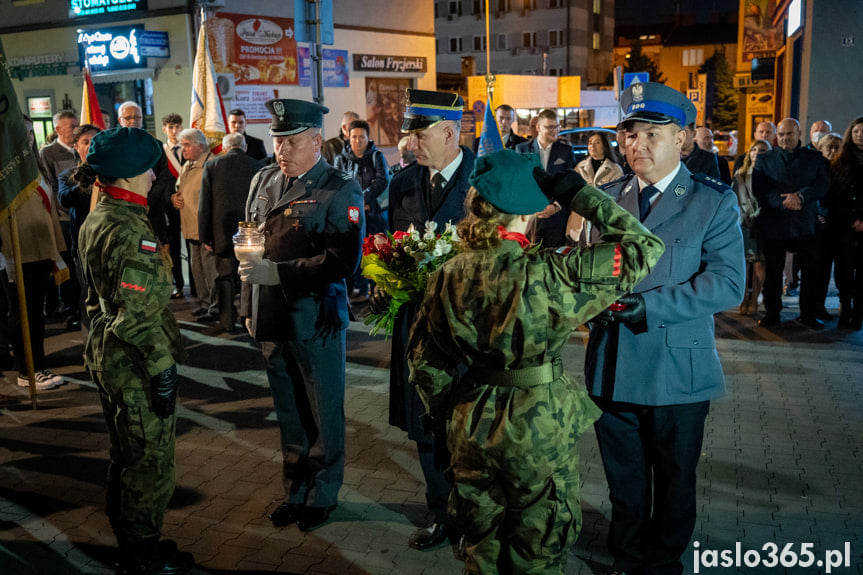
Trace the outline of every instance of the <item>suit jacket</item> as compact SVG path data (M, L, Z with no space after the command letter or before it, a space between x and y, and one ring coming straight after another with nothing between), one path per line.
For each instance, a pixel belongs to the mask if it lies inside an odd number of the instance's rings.
M818 203L828 192L830 185L828 166L820 152L799 145L789 153L778 146L760 155L753 170L752 181L753 192L761 207L761 211L756 225L763 238L769 240L785 240L801 238L815 235ZM783 207L781 194L797 193L803 197L802 210L789 210Z
M716 154L706 151L695 145L691 154L683 161L689 172L694 174L701 173L718 180L721 178Z
M473 169L475 155L467 148L462 146L463 159L458 169L444 187L444 198L438 207L430 206L429 198L430 188L430 169L415 162L407 166L393 176L390 185L389 227L391 231L405 231L412 225L419 230L423 230L426 221L433 221L442 227L448 222L455 224L464 217L464 201L470 185L468 179ZM409 331L419 309L419 303L408 302L401 307L396 317L392 340L392 359L390 371L389 423L407 432L411 440L431 441L431 434L426 431L421 422L425 409L415 389L409 382L409 372L406 358L408 349Z
M536 241L541 242L543 247L558 247L566 244L566 227L570 212L569 208L572 197L571 192L568 196L555 198L562 209L549 218L537 220L536 233ZM552 175L575 169L576 165L571 145L563 142L556 141L552 143L546 171ZM527 154L540 154L539 145L537 139L532 140L518 144L515 149L516 152Z
M259 161L259 162L267 158L268 156L263 140L257 138L248 134L244 134L247 147L246 154L252 158Z
M56 210L61 221L65 221L70 219L69 210L60 205L57 197L59 189L59 175L66 170L76 166L78 162L76 153L67 149L56 140L55 142L41 149L40 155L44 169L44 176L51 188L51 202L54 210Z
M721 182L698 174L693 175L683 166L642 223L665 242L666 250L649 274L632 292L642 294L646 310L646 330L635 334L627 324L591 325L585 367L586 386L592 395L622 402L654 406L694 403L711 399L724 393L725 383L714 340L714 314L737 304L742 300L745 288L743 239L738 221L739 213L735 194ZM630 175L604 189L631 213L638 215L638 180Z
M732 176L728 165L728 161L724 158L714 154L717 158L718 167L721 181L730 186L732 182Z
M527 139L520 136L516 134L510 129L509 138L505 143L505 148L508 149L514 150L517 144L523 143L528 141ZM478 150L480 139L479 137L476 137L473 146L473 152L476 154Z
M259 341L311 340L329 312L337 312L341 330L348 326L348 305L345 279L354 273L360 260L362 239L364 235L364 217L361 191L357 183L346 174L330 166L321 158L308 172L286 189L289 182L277 165L268 166L258 172L252 180L246 204L246 220L264 224L265 258L277 263L280 284L272 286L250 285L244 282L242 287L240 315L251 318L251 334Z
M258 170L259 163L238 148L233 148L226 155L216 157L204 165L198 209L198 227L200 242L213 245L215 255L222 257L233 257L232 237L237 232L238 224L245 216L245 206L251 181Z

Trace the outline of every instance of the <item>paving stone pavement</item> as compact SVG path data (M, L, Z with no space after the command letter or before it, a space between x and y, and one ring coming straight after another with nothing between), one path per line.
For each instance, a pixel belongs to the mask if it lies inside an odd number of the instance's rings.
M347 462L340 504L327 525L307 535L294 527L274 528L265 516L282 500L278 434L259 351L249 337L220 335L191 319L188 301L174 302L191 358L180 370L182 381L176 454L177 489L165 518L164 533L197 558L195 573L254 575L263 573L342 574L451 574L462 570L450 547L422 553L406 547L407 536L427 520L421 474L413 443L387 423L388 341L368 336L366 326L354 322L349 333L346 402ZM710 567L714 550L758 551L771 542L799 553L806 543L822 562L828 550L849 547L848 565L832 569L832 573L863 575L863 415L863 334L836 331L811 332L789 322L771 332L757 327L754 320L729 312L717 315L717 344L727 376L729 394L713 403L698 472L699 513L692 544L684 557L687 573L693 573L696 550L700 553L699 573L826 573L826 567ZM67 386L40 393L36 411L9 371L0 383L0 393L20 396L20 403L0 410L0 575L111 574L115 557L114 540L104 512L104 479L107 468L107 438L95 388L80 365L82 334L62 332L58 323L49 325L47 344L51 368L69 378ZM584 526L565 573L585 575L610 571L611 558L605 547L611 505L593 431L580 441ZM579 379L587 334L576 332L568 348L567 371ZM788 300L783 319L795 317L794 301Z

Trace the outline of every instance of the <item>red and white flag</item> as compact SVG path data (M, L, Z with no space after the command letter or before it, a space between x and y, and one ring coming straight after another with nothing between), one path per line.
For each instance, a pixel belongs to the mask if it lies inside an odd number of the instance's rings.
M218 153L221 149L221 139L226 133L226 115L221 95L217 84L207 36L206 17L202 9L202 18L193 70L191 108L190 116L191 120L191 127L201 130L210 140L214 153Z
M96 126L103 130L106 128L96 94L88 66L84 65L83 76L84 81L81 111L81 124L91 124Z

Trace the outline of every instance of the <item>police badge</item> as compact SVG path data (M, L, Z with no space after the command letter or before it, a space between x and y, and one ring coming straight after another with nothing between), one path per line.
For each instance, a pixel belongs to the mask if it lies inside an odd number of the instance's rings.
M633 102L641 102L644 97L643 93L645 89L641 83L636 83L631 86L631 90L632 98Z

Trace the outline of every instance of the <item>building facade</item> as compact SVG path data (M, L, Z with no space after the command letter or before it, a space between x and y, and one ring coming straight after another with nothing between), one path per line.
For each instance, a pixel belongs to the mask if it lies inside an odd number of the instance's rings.
M498 74L561 76L580 76L584 87L604 85L611 69L614 44L614 0L489 0L489 21L491 73ZM434 3L434 17L436 37L437 70L442 77L450 79L455 76L465 77L486 74L486 28L484 0L439 0Z
M188 123L191 100L192 71L200 17L199 3L186 0L120 0L103 3L81 0L1 0L0 30L19 102L36 121L37 135L42 140L51 130L51 115L66 108L80 111L82 88L82 61L89 49L92 73L100 106L116 120L116 107L125 100L136 100L144 110L146 130L161 137L161 117L176 111ZM337 135L342 113L351 109L372 123L373 137L382 147L394 146L398 141L405 88L436 89L436 67L433 0L411 0L408 10L394 10L389 0L334 0L333 44L323 46L323 103L332 110L325 118L325 137ZM236 106L246 109L249 133L261 138L271 147L267 132L269 120L262 103L272 97L312 99L310 44L297 40L293 2L278 0L206 0L211 51L219 76L226 111ZM100 3L111 8L96 9Z

